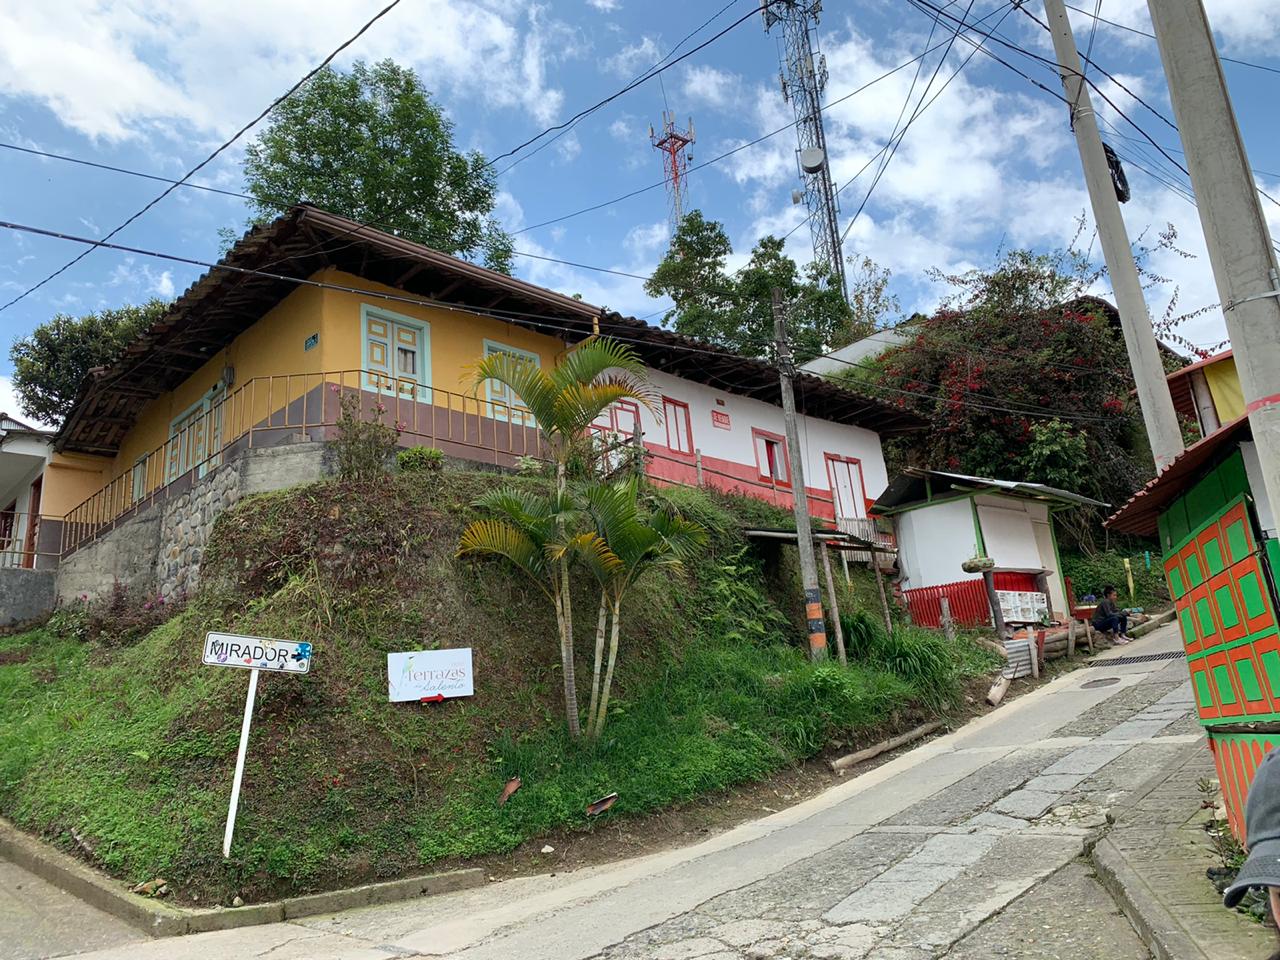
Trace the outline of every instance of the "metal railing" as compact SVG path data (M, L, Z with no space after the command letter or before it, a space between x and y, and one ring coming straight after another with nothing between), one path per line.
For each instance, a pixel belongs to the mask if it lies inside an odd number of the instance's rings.
M42 566L39 562L40 557L57 557L58 550L47 545L49 538L42 534L59 522L56 518L16 511L0 511L0 569L35 568Z
M481 462L512 465L521 457L543 457L542 437L526 408L436 388L411 380L360 369L254 378L232 392L208 397L205 412L190 417L166 442L143 456L63 517L61 547L63 555L153 504L183 494L208 473L244 449L275 445L300 433L316 440L336 437L342 415L342 397L357 397L360 417L399 427L403 443L436 446L450 454Z
M525 408L475 395L465 395L364 369L253 378L234 390L209 395L204 412L190 416L166 442L146 454L61 518L59 550L63 556L154 504L182 495L210 472L247 449L273 446L300 434L318 441L338 436L344 398L357 398L359 417L399 427L402 445L427 444L464 459L513 467L521 457L545 458L545 446L536 422ZM657 482L709 488L755 497L790 509L793 493L790 485L731 474L703 464L700 454L677 457L645 447L646 472ZM839 529L884 544L886 535L866 518L837 518L838 506L833 495L807 492L812 515L834 521ZM654 462L668 466L653 470Z

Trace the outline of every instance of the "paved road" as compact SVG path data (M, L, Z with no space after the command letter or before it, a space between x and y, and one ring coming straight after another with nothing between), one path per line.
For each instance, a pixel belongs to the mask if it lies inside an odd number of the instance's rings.
M448 957L457 960L865 960L924 960L938 956L1138 960L1148 955L1080 859L1088 836L1154 773L1199 746L1185 665L1180 659L1080 670L794 808L716 836L699 845L566 875L519 879L442 897L275 925L127 946L86 954L96 960L177 960L207 956L369 960L408 956ZM1175 628L1166 628L1114 653L1128 656L1181 649Z
M7 861L0 859L0 957L4 960L36 960L142 941L146 939L133 927L84 903Z

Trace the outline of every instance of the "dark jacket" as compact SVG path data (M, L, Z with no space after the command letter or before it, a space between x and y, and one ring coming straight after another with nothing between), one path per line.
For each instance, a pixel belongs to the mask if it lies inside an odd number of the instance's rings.
M1092 619L1094 624L1105 622L1111 617L1120 615L1120 610L1115 600L1103 597L1105 598L1099 600Z

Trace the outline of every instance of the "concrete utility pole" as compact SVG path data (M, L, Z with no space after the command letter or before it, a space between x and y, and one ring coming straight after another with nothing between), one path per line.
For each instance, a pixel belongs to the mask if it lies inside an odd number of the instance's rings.
M1194 192L1258 455L1273 516L1280 505L1280 276L1275 255L1206 14L1200 0L1149 0L1148 4L1187 161Z
M787 335L785 311L780 288L773 287L772 300L778 365L788 453L788 470L791 483L799 554L805 599L811 660L822 660L828 655L825 621L819 584L804 474L802 453L798 433L792 379L795 371Z
M1080 58L1062 0L1045 0L1044 4L1068 104L1097 230L1112 284L1141 409L1157 471L1163 470L1184 448L1182 437L1120 208L1083 73Z

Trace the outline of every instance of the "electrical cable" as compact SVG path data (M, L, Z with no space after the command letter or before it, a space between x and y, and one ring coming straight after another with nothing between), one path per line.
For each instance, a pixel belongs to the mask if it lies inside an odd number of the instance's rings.
M1154 34L1111 20L1102 17L1095 13L1091 13L1087 10L1068 4L1063 4L1069 9L1082 14L1093 17L1096 23L1101 23L1153 40L1158 39ZM1280 74L1280 68L1270 66L1225 56L1219 56L1219 60L1273 73Z
M210 163L265 117L278 105L298 90L366 32L378 21L398 5L402 0L392 0L368 20L351 36L336 48L283 94L274 100L252 120L243 126L204 159L193 167L175 184L169 186L156 197L105 235L102 240L109 240L145 214L183 183ZM95 247L89 247L57 270L0 307L0 313L9 308L69 269L92 252Z
M547 322L545 314L490 308L423 297L390 294L352 286L225 264L119 244L7 221L0 221L0 228L103 248L245 276L257 276L301 286L331 290L395 302L431 307L508 321L517 320L531 326L576 333L582 332L566 325ZM1004 412L1025 416L1051 416L1083 422L1105 422L1109 418L1061 413L1046 407L1019 409L960 401L966 405L998 412ZM678 344L666 344L663 348L691 353L722 357L731 351ZM934 395L877 384L872 388L902 395L937 400ZM651 341L622 334L607 333L609 337L618 341L645 344ZM600 326L630 330L629 324L606 323ZM913 380L921 385L942 388L941 384ZM840 360L850 366L866 365ZM975 393L971 395L983 397L988 395Z

